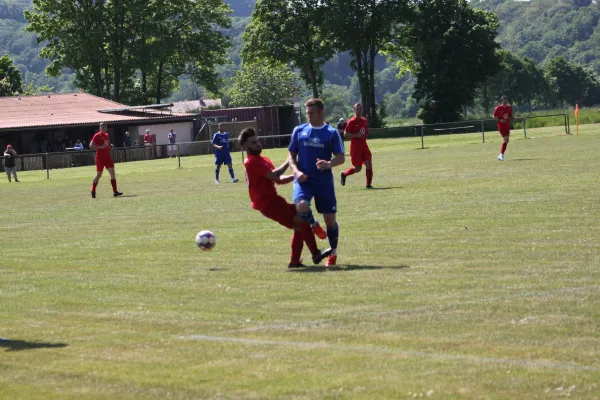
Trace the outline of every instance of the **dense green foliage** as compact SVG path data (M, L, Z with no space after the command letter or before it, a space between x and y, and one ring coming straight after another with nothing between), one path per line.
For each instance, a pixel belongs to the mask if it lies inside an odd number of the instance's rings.
M289 103L289 99L295 96L298 91L297 77L291 69L285 64L270 64L256 62L258 63L244 63L241 69L236 72L233 79L234 84L229 92L231 99L231 105L238 107L249 106L274 105L285 104Z
M83 2L74 8L72 0L34 0L32 11L25 11L25 17L30 23L25 30L39 34L37 40L45 44L39 56L52 61L46 70L49 75L57 76L64 67L74 70L77 84L87 91L97 95L132 104L142 104L156 102L169 95L177 86L180 76L187 74L196 82L213 91L217 91L218 81L216 66L225 62L225 55L229 42L225 36L213 27L228 27L230 22L228 15L231 10L220 0L206 0L199 2L191 0L117 0L105 2Z
M600 18L600 5L589 2L578 2L550 0L535 0L528 2L523 2L503 0L471 0L471 6L480 7L496 13L500 22L499 42L504 49L519 57L529 57L539 64L543 64L558 56L562 56L567 60L583 66L587 66L600 73L600 30L598 25Z
M18 93L22 92L22 85L21 74L18 68L15 67L13 61L9 56L5 55L5 56L0 57L0 97L7 96L11 96Z
M471 112L480 113L488 111L502 93L508 93L513 103L521 109L533 110L562 105L571 105L575 101L588 105L598 101L597 77L589 71L599 72L600 66L597 55L600 51L599 6L588 1L560 2L553 0L534 0L530 2L518 2L506 0L472 0L469 5L496 13L499 21L499 35L497 39L505 52L501 53L500 72L475 89L475 97L468 105ZM221 82L216 81L214 73L199 78L207 70L197 67L195 78L179 56L161 70L158 62L122 66L125 76L133 67L136 72L132 78L121 77L123 97L121 101L130 103L153 102L159 97L180 100L209 94L210 82L220 85L220 91L226 104L234 82L231 78L240 67L243 44L242 36L250 19L256 0L228 0L232 11L231 25L218 28L219 32L231 39L231 46L226 52L230 62L215 67ZM373 77L374 87L369 91L364 88L364 74L357 71L357 59L351 50L335 54L319 68L323 77L323 96L331 102L331 118L346 113L348 108L341 107L340 100L365 101L361 93L374 97L373 104L385 103L385 110L391 119L415 117L419 104L412 96L417 81L411 73L401 74L402 67L380 55L375 55L372 63L375 68L367 68L367 78ZM37 56L45 44L37 45L35 34L23 30L27 23L22 11L31 8L33 0L0 0L0 56L8 53L21 73L25 92L52 91L69 91L88 87L84 76L75 83L75 71L55 65L52 78L44 73L50 61ZM354 14L349 3L332 1L319 3L345 7L338 13L322 12L323 19L336 28L343 27ZM152 49L153 60L172 47L171 37ZM114 91L114 72L109 72L110 91ZM170 28L154 23L156 29L165 32ZM111 51L108 57L118 60L119 52ZM304 97L314 94L310 90L302 90L300 95ZM122 0L111 4L130 4L135 0ZM561 68L557 68L559 61L552 61L561 56L564 62ZM361 12L366 24L371 15ZM216 59L203 53L203 61ZM584 85L572 84L572 79L579 79ZM144 7L138 7L137 13L143 13ZM296 69L306 79L308 74ZM112 37L118 39L118 32L113 32ZM294 28L303 28L297 22ZM368 62L370 53L364 53ZM343 38L348 42L352 35Z

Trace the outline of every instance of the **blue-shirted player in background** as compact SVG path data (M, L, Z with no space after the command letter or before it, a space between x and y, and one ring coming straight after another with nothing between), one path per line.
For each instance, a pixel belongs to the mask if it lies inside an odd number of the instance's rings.
M221 165L225 164L228 167L232 182L236 183L240 180L235 177L234 171L232 167L232 159L229 150L229 142L228 133L224 131L223 124L219 124L218 127L219 132L215 133L212 140L212 146L216 149L215 154L215 162L216 168L215 172L216 178L216 184L220 184L219 176L220 172Z
M332 170L333 167L343 164L345 160L343 142L338 131L324 122L324 102L319 99L311 98L305 103L306 113L309 123L298 126L294 129L289 147L289 165L295 177L293 194L294 201L299 217L311 225L316 235L322 239L328 237L332 253L328 258L326 265L331 266L336 265L339 231L336 219L337 208ZM323 215L327 230L326 235L313 216L310 203L314 197L316 210Z

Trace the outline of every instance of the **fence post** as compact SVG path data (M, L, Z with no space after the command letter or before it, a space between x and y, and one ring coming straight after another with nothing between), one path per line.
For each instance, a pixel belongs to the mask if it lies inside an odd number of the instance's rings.
M178 168L181 168L181 163L180 156L179 145L177 142L176 147L176 148L178 163Z
M46 167L47 177L48 181L50 179L49 172L49 164L48 153L45 153L45 161Z
M485 139L484 124L484 120L481 121L482 137L482 143L485 143Z
M570 117L568 113L566 115L567 130L567 134L571 135L570 130Z
M420 127L421 131L421 135L422 149L424 149L424 127L422 124Z
M524 137L527 138L527 118L524 118Z

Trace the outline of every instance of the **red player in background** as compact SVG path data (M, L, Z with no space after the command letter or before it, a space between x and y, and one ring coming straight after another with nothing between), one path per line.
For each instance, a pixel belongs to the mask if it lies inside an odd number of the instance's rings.
M277 194L275 184L286 184L295 180L293 175L281 176L288 167L287 162L276 169L269 159L260 155L262 151L262 146L253 128L245 128L238 137L241 148L249 154L244 162L249 188L249 193L253 208L259 211L265 216L294 231L291 243L291 260L288 268L299 268L304 267L300 259L304 241L311 252L313 264L318 264L331 253L331 249L320 251L317 247L315 236L311 227L308 223L303 222L297 214L295 204L290 204L282 197Z
M363 106L359 103L354 105L355 116L348 121L344 132L344 138L351 140L350 148L351 162L353 167L341 172L341 185L345 185L347 177L361 171L363 163L366 168L366 189L372 189L372 180L373 176L372 163L372 155L367 143L367 139L369 131L367 120L362 116Z
M107 129L107 125L104 123L100 123L100 131L94 135L90 143L89 148L96 151L95 161L97 173L95 178L94 178L91 192L92 198L96 198L96 190L99 180L103 173L104 167L108 170L111 178L111 182L114 197L120 196L123 194L117 190L117 186L114 168L114 163L110 153L113 146L110 142L110 138Z
M509 140L511 126L510 123L513 118L512 108L510 104L508 104L508 100L506 95L501 96L501 104L496 107L493 114L494 117L497 121L498 130L502 137L503 141L498 158L499 161L504 161L504 154L506 150Z

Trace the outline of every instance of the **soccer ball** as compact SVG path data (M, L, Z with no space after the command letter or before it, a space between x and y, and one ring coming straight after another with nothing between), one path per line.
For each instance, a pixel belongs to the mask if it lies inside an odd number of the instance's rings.
M212 250L216 244L216 236L210 231L202 231L197 234L196 239L196 244L201 250L206 251Z

